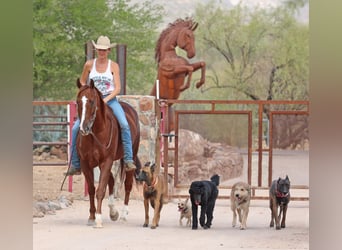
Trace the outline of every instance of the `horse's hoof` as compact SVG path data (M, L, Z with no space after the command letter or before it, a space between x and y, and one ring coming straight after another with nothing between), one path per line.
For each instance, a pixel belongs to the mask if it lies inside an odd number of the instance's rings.
M156 226L151 226L151 229L156 229Z
M127 205L125 205L122 210L120 218L121 221L127 221L127 217L129 212L128 213L128 209Z
M119 217L119 213L117 213L113 215L111 213L110 215L110 219L113 221L117 221Z
M204 83L205 82L201 83L203 82L199 82L196 84L196 88L200 88Z
M98 229L103 228L102 224L97 224L93 226L93 228Z
M95 224L95 220L91 220L89 219L87 223L87 226L94 226Z
M122 221L126 222L127 220L127 218L122 216L121 218L120 216L120 221Z
M109 215L111 220L113 221L117 221L119 217L119 212L111 206L108 207L110 207L110 211Z
M143 227L148 227L148 224L144 223L146 224L143 224Z

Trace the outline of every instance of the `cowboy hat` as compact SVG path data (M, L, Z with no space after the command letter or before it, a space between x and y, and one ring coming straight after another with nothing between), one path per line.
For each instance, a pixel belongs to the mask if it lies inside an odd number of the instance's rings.
M95 43L92 39L93 46L97 49L103 49L105 50L116 46L115 42L114 44L113 42L111 45L110 40L107 36L101 36L97 39L97 43Z

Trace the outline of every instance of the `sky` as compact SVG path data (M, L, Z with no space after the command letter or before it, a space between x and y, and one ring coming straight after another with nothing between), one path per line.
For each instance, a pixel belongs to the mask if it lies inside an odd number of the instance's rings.
M166 14L163 19L163 24L161 25L161 29L164 29L168 23L172 23L174 21L178 18L182 18L189 17L193 16L195 9L196 5L200 3L204 3L210 0L171 0L173 1L167 0L154 0L154 2L159 4L163 6L166 12ZM240 2L249 6L257 6L265 8L270 7L275 7L280 4L284 0L217 0L221 5L226 7L231 8L236 5ZM309 6L305 6L300 12L298 18L301 21L305 23L309 21ZM132 3L141 3L141 0L131 0Z

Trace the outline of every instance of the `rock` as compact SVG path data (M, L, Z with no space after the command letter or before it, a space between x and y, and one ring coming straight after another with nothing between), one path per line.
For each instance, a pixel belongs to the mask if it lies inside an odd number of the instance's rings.
M206 140L200 135L192 131L181 129L179 131L179 156L178 154L179 162L179 168L178 172L179 176L179 181L183 183L187 183L197 179L209 179L214 174L219 174L221 177L221 181L223 181L238 177L242 175L243 167L243 158L236 148L220 143L214 143ZM169 156L170 162L173 162L174 156L172 153L174 151L169 151ZM169 147L174 147L174 141L169 143Z
M62 209L60 203L57 203L52 201L48 201L48 205L51 211L52 210L61 210Z

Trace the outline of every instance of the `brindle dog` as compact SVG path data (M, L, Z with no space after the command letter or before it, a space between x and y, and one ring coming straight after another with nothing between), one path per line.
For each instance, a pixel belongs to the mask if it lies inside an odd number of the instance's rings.
M283 179L279 177L279 179L273 181L269 191L270 199L271 218L270 227L274 227L274 220L276 224L276 229L278 230L282 228L285 228L286 214L288 206L288 204L290 200L290 181L287 175L285 179ZM278 207L280 207L279 215L278 213ZM281 220L281 225L280 223Z
M144 203L145 213L145 219L143 227L148 227L149 221L149 202L154 210L154 216L152 220L151 229L155 229L158 225L159 227L160 214L163 204L163 198L166 198L167 194L167 187L163 174L155 174L155 164L151 164L150 162L147 162L139 174L137 178L138 181L144 181L143 190Z

